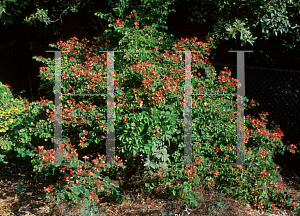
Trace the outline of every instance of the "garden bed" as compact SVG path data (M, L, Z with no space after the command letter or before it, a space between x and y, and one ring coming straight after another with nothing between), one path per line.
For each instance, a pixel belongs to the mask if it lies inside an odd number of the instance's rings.
M244 206L237 201L229 197L223 197L217 193L215 189L211 187L203 188L198 188L196 191L204 197L203 201L194 209L188 210L182 200L179 198L175 200L163 196L160 192L164 190L163 186L155 189L156 193L150 193L139 188L130 192L130 202L120 204L109 198L103 198L94 210L89 208L82 203L75 205L68 202L64 201L57 205L52 209L49 208L47 203L41 198L44 193L43 186L43 182L34 176L30 162L19 158L10 159L8 164L0 164L0 214L3 215L77 215L170 215L181 214L185 209L192 213L189 215L214 215L213 212L217 212L223 215L296 215L296 212L288 213L284 210L277 209L277 214L269 214L257 211L252 207L248 205ZM296 189L297 194L297 198L296 202L300 203L300 174L292 170L284 170L281 174L283 178L283 182L290 188ZM22 193L18 193L16 188L21 187L20 179L24 179L24 181ZM129 179L128 182L135 182L142 183L142 181L136 181L133 179ZM119 180L113 180L112 183L120 183ZM186 211L184 215L188 215Z

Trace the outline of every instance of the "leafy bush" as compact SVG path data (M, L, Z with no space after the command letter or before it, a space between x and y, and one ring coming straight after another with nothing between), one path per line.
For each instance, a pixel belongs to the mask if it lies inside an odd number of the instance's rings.
M120 194L125 191L116 184L112 184L112 179L126 167L142 165L146 168L142 178L146 179L145 186L150 190L159 185L164 185L167 196L181 197L187 201L188 206L198 206L196 193L192 191L192 187L208 185L216 188L221 192L234 197L244 203L252 203L259 208L269 211L277 207L296 208L297 204L289 202L293 197L293 191L286 191L276 180L280 170L273 160L275 152L282 153L289 148L281 142L282 132L272 124L270 130L266 130L268 112L261 115L259 120L247 115L245 122L245 163L253 163L247 167L228 165L236 160L236 149L233 145L236 141L236 128L235 123L236 115L234 99L230 96L198 95L192 99L193 137L192 150L193 162L200 165L175 165L183 162L184 148L184 123L183 119L185 86L184 54L175 52L181 50L200 51L191 54L192 86L195 94L209 93L213 94L234 93L237 80L230 77L230 72L226 68L218 75L208 60L211 39L206 44L195 39L182 39L176 42L173 37L157 30L155 25L142 27L134 11L123 22L119 18L112 25L113 29L106 32L102 39L96 38L92 41L73 39L66 42L61 41L50 46L63 50L69 50L69 53L63 53L61 58L62 74L62 92L66 94L97 93L105 93L107 85L106 70L107 65L106 54L98 54L99 50L109 50L117 48L123 52L114 54L115 93L116 165L104 166L105 156L100 152L105 150L105 145L100 138L105 135L107 123L105 116L107 110L105 101L102 97L62 96L63 140L62 148L63 158L62 162L71 164L59 167L48 164L54 162L53 140L39 147L36 152L31 151L30 155L35 157L32 161L37 171L49 179L45 192L50 196L50 201L53 205L63 199L69 199L77 202L82 197L88 198L91 203L99 202L101 196L113 196L118 202L122 202ZM29 135L36 135L35 140L53 137L54 108L53 103L42 101L41 106L31 105L31 109L48 113L47 123L39 121L35 123L40 125L40 130L33 132L33 128L18 133L24 143L30 139ZM40 75L44 82L54 83L55 79L54 60L36 57L36 60L44 62L48 66L40 68ZM109 46L109 36L114 33L120 38L116 47ZM60 168L69 173L72 177L56 178ZM253 99L249 106L255 106ZM295 147L289 146L293 152ZM179 182L175 186L174 181ZM249 105L245 104L247 110Z
M5 85L0 82L0 139L1 143L0 147L1 153L3 150L7 152L13 149L14 144L10 141L7 132L13 128L21 125L21 121L18 117L24 110L24 100L14 99L12 93L9 88L11 87L7 84ZM0 155L0 162L2 162L6 163L4 160L5 155Z
M9 85L5 85L0 82L0 104L1 102L0 111L0 132L3 133L9 130L9 126L13 124L16 117L16 116L12 114L20 114L22 111L22 104L18 100L14 99L12 94L9 88Z

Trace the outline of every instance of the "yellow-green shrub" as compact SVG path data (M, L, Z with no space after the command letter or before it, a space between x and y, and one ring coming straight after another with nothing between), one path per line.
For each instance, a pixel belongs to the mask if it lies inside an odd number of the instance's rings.
M11 150L13 146L13 142L9 141L9 137L7 136L7 132L17 126L21 124L21 119L17 117L24 111L24 107L25 105L23 101L23 100L18 99L14 99L12 93L8 87L2 83L0 81L0 146L1 150ZM4 155L0 155L0 162L3 161Z
M21 101L17 99L14 99L12 94L9 88L5 85L0 82L0 133L3 133L9 130L10 126L14 124L15 121L17 121L17 115L24 111L24 108L25 104Z

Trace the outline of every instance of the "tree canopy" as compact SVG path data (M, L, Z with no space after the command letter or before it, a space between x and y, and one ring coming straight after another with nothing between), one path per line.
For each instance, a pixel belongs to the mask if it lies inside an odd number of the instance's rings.
M187 0L194 8L190 16L190 22L202 25L208 22L208 35L211 35L215 39L227 40L231 37L235 39L239 36L242 46L249 42L252 46L256 39L263 39L268 40L272 36L283 36L287 34L294 34L294 41L291 43L285 43L286 46L291 49L296 47L295 41L299 41L300 36L299 32L300 22L300 2L291 0L242 0L238 1L234 0L205 0Z
M267 40L272 36L282 36L288 34L293 34L293 41L290 42L284 41L287 48L291 49L296 47L295 41L299 41L300 35L299 30L300 2L292 0L239 0L230 0L226 1L222 0L187 0L187 4L193 6L191 13L187 15L191 22L202 25L208 23L207 28L208 35L220 43L220 41L239 37L242 46L249 42L252 46L256 39L263 39ZM25 22L31 25L35 25L38 21L44 23L46 27L51 23L60 21L63 24L63 17L68 15L68 13L75 13L84 9L88 12L92 12L97 1L87 0L88 1L74 0L58 0L54 1L44 0L23 1L11 0L2 0L0 3L0 16L1 22L5 25L12 25L17 17L21 16ZM149 5L154 6L161 1L153 1L143 0L139 1L125 0L114 1L108 0L101 0L102 9L110 7L111 11L117 15L122 16L126 9L132 9L139 5L141 9L150 12L146 17L152 22L154 18L149 10ZM171 0L169 4L177 2ZM28 9L25 14L23 13L26 8Z

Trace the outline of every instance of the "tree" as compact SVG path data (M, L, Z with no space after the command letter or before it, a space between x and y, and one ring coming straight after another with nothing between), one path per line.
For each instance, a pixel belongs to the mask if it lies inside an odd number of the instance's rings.
M297 42L300 38L300 33L299 29L300 25L300 5L299 1L289 0L273 0L269 1L265 0L226 0L187 0L185 4L194 9L188 14L184 14L189 17L189 22L198 25L205 25L207 29L207 34L206 38L211 37L216 41L216 45L221 43L221 41L239 38L242 47L248 43L252 46L256 40L268 40L271 36L286 37L281 41L286 48L286 51L297 48ZM23 9L29 8L31 12L27 11L24 21L30 25L36 25L37 20L44 23L46 28L51 23L60 21L62 26L63 21L63 17L67 16L69 12L75 13L84 10L89 13L102 12L113 12L122 18L123 13L138 7L148 15L149 22L155 20L160 21L160 19L152 16L153 7L148 6L157 6L157 1L137 1L127 0L113 1L109 0L95 1L89 0L85 1L77 0L58 0L54 1L44 0L23 1L11 0L4 0L0 2L0 18L4 25L10 25L14 23L15 19L23 14ZM179 0L174 0L169 2L178 4ZM106 28L99 18L102 28Z
M29 8L33 9L35 5L36 12L29 15L25 17L24 21L30 24L30 25L35 24L37 20L43 22L47 25L53 22L62 21L62 16L67 15L69 11L74 12L78 12L77 7L78 8L80 4L84 6L88 1L83 2L79 0L67 1L62 0L52 1L47 0L41 1L37 0L31 1L26 1L8 0L0 1L0 18L4 25L12 25L17 17L19 17L22 13L21 9ZM47 13L51 7L52 13ZM50 19L49 14L51 17Z
M300 2L291 0L273 0L269 1L263 0L242 0L238 1L234 0L209 0L205 1L201 0L192 0L194 1L186 0L193 5L194 9L190 17L189 15L190 22L202 25L209 21L208 30L209 31L208 35L212 36L213 39L225 40L229 40L231 37L235 39L239 36L241 41L242 46L249 42L252 46L256 39L263 39L268 40L272 36L276 36L289 34L294 34L295 38L299 40L300 36L299 31L300 23L299 15L300 17ZM290 44L286 44L289 49L295 47L294 43Z
M202 38L206 38L213 37L215 44L210 55L216 55L214 61L220 63L237 64L233 56L228 54L228 50L235 49L254 50L254 53L248 54L247 59L248 65L289 69L299 69L298 61L300 57L300 46L299 42L300 36L299 29L300 21L299 17L300 13L300 6L299 1L285 0L272 1L260 0L242 0L238 1L234 0L186 0L177 0L175 9L177 13L171 14L169 21L171 33L176 32L183 36L190 35ZM218 56L223 58L218 61Z

